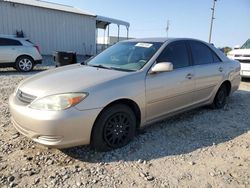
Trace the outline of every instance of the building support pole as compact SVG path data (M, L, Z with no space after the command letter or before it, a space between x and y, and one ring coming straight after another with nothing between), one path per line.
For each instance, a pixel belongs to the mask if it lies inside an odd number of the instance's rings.
M118 25L118 37L117 42L121 41L120 40L120 25Z
M106 43L105 38L106 30L106 26L104 29L103 42L102 50L105 50Z
M127 40L129 37L129 28L130 27L126 26L127 32Z
M107 33L108 31L107 36L107 47L108 47L110 43L110 38L109 40L110 36L109 38L110 28L110 23L108 26L108 30Z
M98 52L98 28L96 28L96 43L95 47L96 45L95 50L95 54L94 54L95 56ZM86 46L85 48L85 56L86 54Z

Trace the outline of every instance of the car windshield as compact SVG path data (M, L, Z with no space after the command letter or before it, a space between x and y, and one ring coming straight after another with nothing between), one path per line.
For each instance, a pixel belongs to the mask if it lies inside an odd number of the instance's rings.
M141 69L150 59L156 52L160 47L163 43L155 42L120 42L110 47L95 57L91 59L86 63L87 65L102 68L112 69L124 71L136 71Z
M242 49L250 49L250 39L248 39L243 45L241 48Z

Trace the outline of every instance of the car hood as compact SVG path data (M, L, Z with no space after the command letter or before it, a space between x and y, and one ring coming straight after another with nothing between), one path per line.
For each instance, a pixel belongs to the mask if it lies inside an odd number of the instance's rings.
M18 88L23 92L38 97L46 96L60 93L75 92L87 92L88 88L92 87L99 84L115 79L116 79L132 73L127 72L98 68L82 65L76 64L78 65L72 65L54 69L40 73L27 79L22 82Z
M250 49L236 49L231 51L227 54L232 55L250 55Z

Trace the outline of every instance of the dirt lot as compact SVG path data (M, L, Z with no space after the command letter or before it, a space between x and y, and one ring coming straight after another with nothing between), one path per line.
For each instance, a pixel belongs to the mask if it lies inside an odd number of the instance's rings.
M204 107L166 120L147 127L136 137L132 143L121 149L105 153L99 153L92 151L87 147L79 147L65 150L49 149L35 143L16 132L10 121L10 114L8 110L8 97L13 92L19 81L33 74L23 74L10 70L0 69L0 183L0 187L189 187L206 188L219 187L223 188L230 187L250 187L250 79L242 82L239 90L232 95L227 106L221 110L213 110Z

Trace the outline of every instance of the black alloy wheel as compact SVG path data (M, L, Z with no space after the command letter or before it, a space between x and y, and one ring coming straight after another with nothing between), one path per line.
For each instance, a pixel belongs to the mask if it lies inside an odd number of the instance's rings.
M97 119L93 128L91 136L91 147L98 151L107 151L125 146L126 145L132 140L135 135L136 129L136 118L134 113L127 105L121 104L116 104L110 107L109 107L102 112L101 113Z
M121 113L117 113L110 117L105 124L103 133L104 139L109 146L113 148L118 148L128 143L129 139L129 135L132 128L131 129L131 125L133 125L132 119L130 118L128 114L119 112Z
M220 109L224 107L227 101L228 94L227 91L227 87L224 85L222 85L219 89L214 99L214 101L212 107L216 109Z

